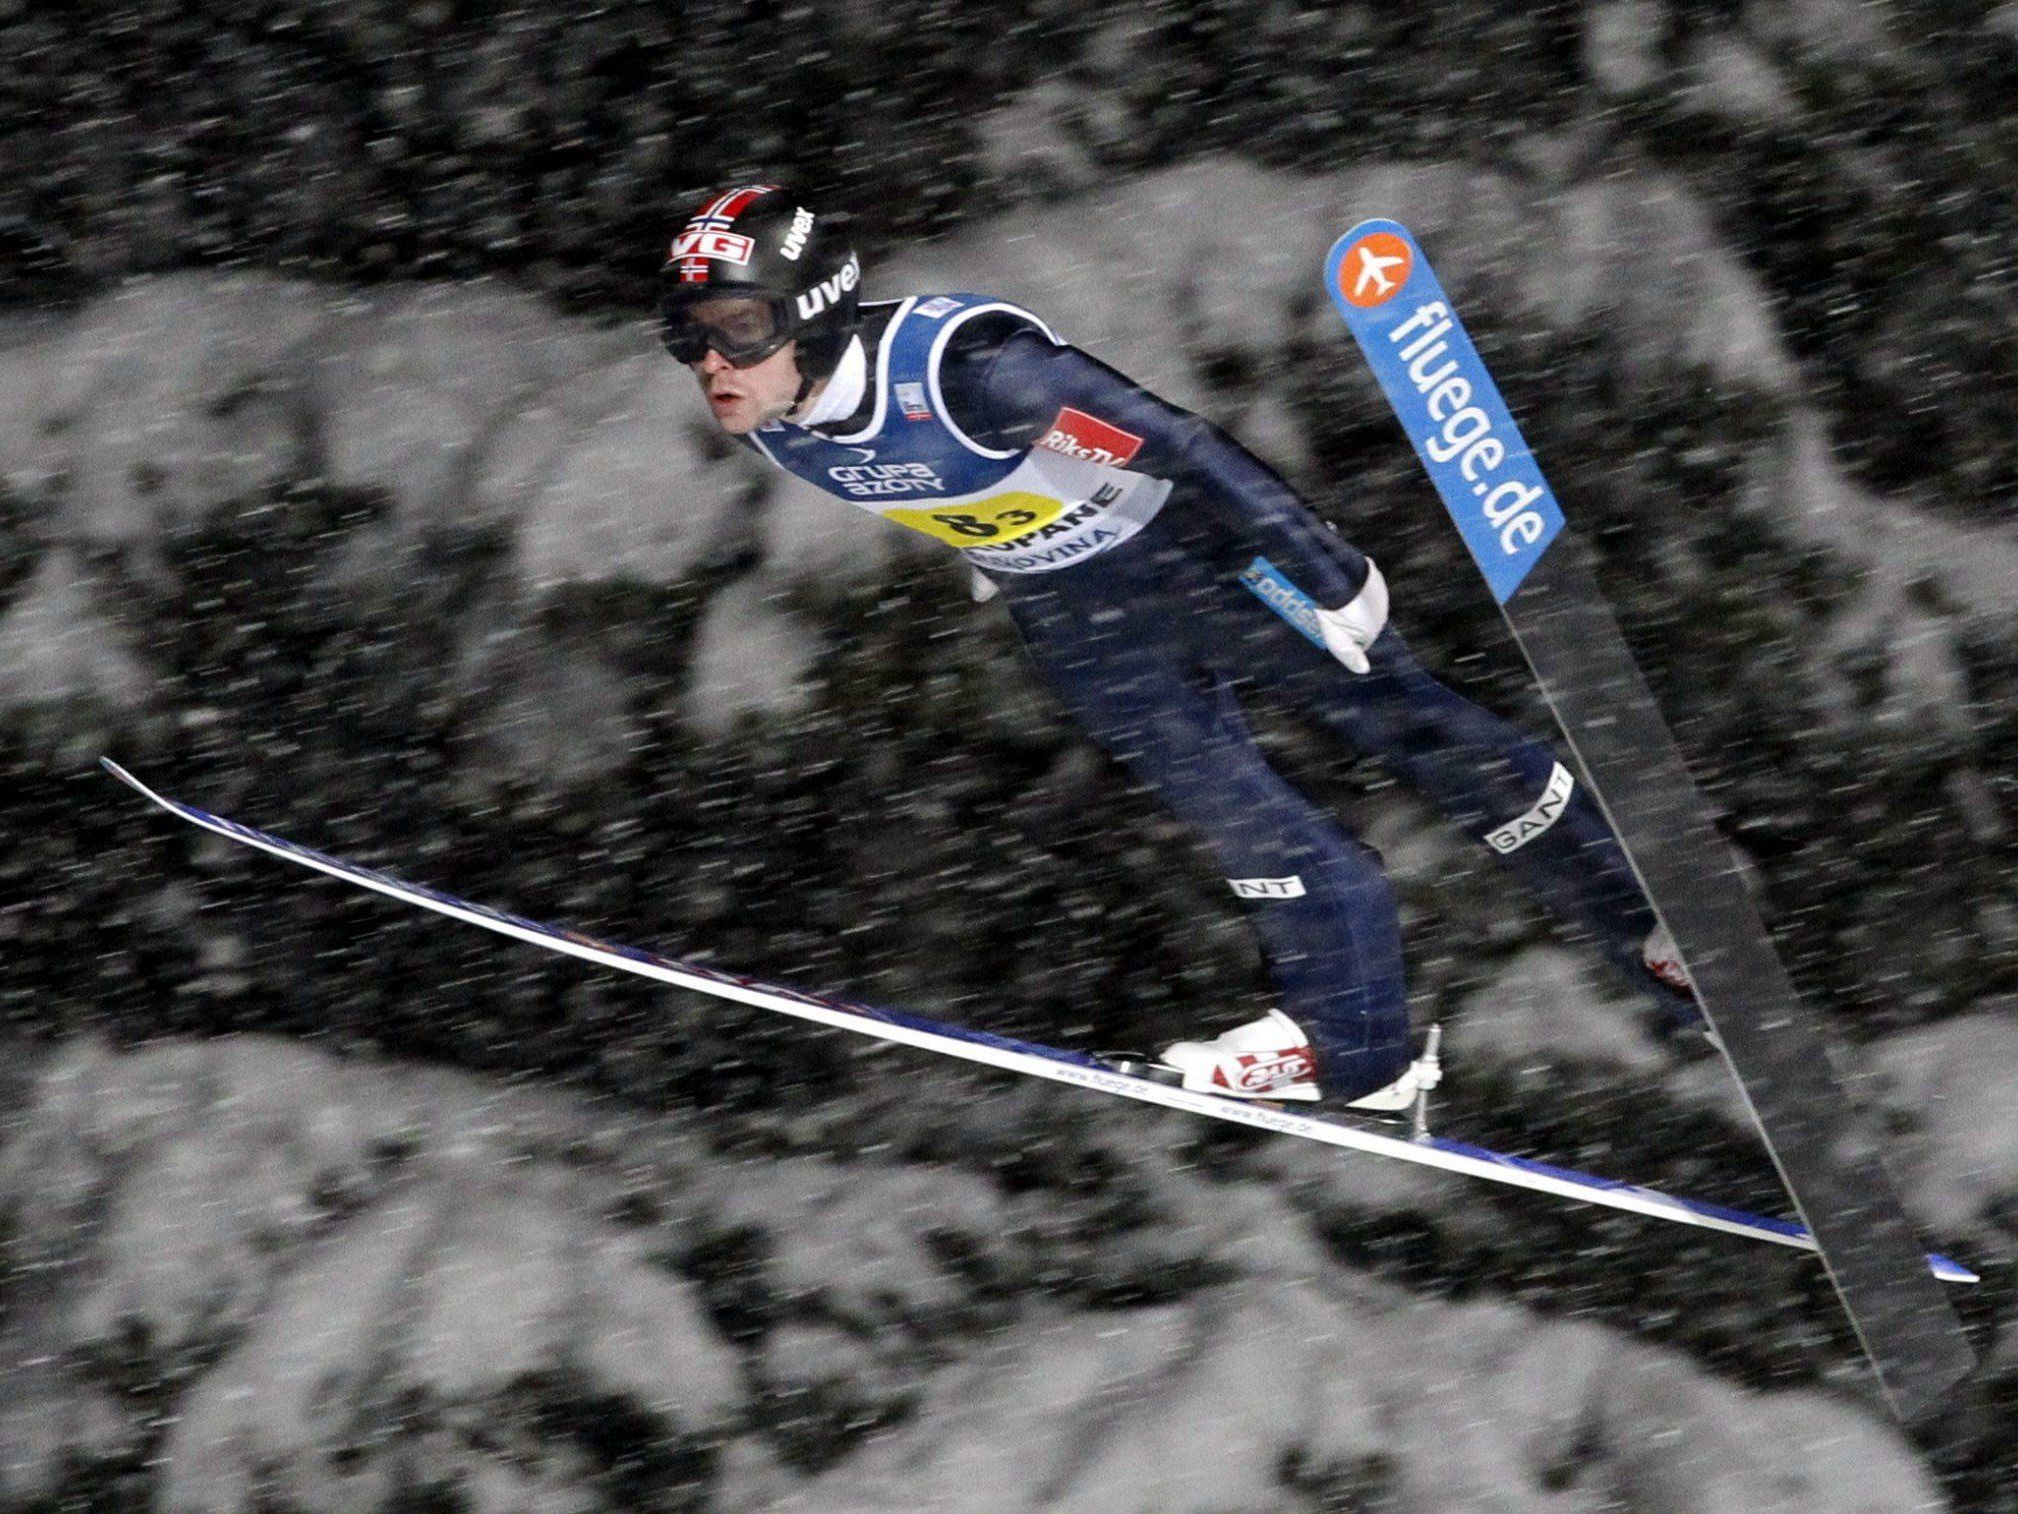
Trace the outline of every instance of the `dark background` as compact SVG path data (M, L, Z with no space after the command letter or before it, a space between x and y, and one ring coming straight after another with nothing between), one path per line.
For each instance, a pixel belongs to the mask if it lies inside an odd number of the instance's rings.
M1672 174L1712 213L1711 237L1763 283L1800 381L1850 479L1916 518L2005 533L2018 466L2013 237L2018 176L2018 24L2008 8L1927 1L1854 9L1882 46L1782 7L1727 4L1370 6L953 4L488 6L417 3L0 6L0 299L15 318L68 317L166 271L257 269L330 292L492 276L613 331L647 308L666 233L711 184L762 175L854 215L872 289L880 258L1193 159L1231 155L1287 172L1460 163L1536 196L1621 175ZM379 593L361 596L328 569L392 504L311 469L173 524L144 565L116 542L78 547L154 686L141 707L20 706L0 716L0 1016L30 1046L92 1030L123 1045L249 1029L610 1091L643 1107L710 1107L760 1126L788 1105L850 1096L853 1050L787 1026L664 1013L665 996L295 877L142 814L87 761L111 749L172 795L515 911L746 970L1049 1039L1146 1041L1260 1001L1251 952L1203 857L1023 685L1008 637L947 572L914 564L807 608L824 646L806 710L717 736L686 728L658 698L686 672L699 608L753 565L732 555L675 585L611 582L553 591L527 612L541 645L620 678L647 740L585 779L486 771L475 704L436 651L508 571L510 539L496 524L443 521L406 540ZM1567 508L1602 548L1607 587L1699 777L1749 864L1789 967L1846 1041L1866 1045L1963 1015L2006 1014L2018 967L2011 891L2018 673L2008 624L1915 590L1965 674L1945 721L1885 720L1888 639L1819 667L1817 630L1856 590L1826 551L1793 547L1732 505L1748 458L1785 424L1786 398L1740 402L1706 382L1628 387L1598 349L1529 318L1486 286L1455 292ZM1192 372L1230 407L1287 379L1314 503L1383 559L1410 639L1478 698L1534 716L1517 664L1388 421L1364 402L1342 340L1287 349L1266 375L1242 352L1189 351ZM1644 1120L1616 1103L1512 1111L1473 1091L1485 1130L1563 1156L1584 1141L1767 1194L1756 1158L1682 1118ZM1549 927L1464 872L1410 911L1412 968L1425 998L1455 1001ZM67 537L65 479L0 492L0 613ZM1980 1425L1934 1449L1959 1508L2018 1508L2018 1476ZM1291 725L1270 726L1283 762L1350 816L1380 782ZM1746 1381L1774 1381L1786 1362L1685 1324L1651 1328ZM1771 108L1742 108L1710 57L1737 37L1776 79ZM1485 1269L1518 1295L1580 1286L1536 1246ZM1045 117L1050 155L999 151L1006 111ZM1637 1300L1584 1278L1600 1316L1633 1325ZM1970 1305L1990 1340L2003 1288ZM1454 1287L1436 1258L1397 1275ZM1823 713L1846 684L1864 703Z

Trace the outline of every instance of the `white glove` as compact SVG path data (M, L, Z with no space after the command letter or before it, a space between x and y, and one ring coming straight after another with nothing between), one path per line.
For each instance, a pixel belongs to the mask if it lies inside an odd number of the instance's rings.
M1316 613L1325 645L1335 658L1355 674L1364 675L1371 670L1366 651L1383 631L1388 619L1389 595L1384 578L1376 564L1369 557L1367 577L1360 592L1345 605L1336 609L1319 609Z

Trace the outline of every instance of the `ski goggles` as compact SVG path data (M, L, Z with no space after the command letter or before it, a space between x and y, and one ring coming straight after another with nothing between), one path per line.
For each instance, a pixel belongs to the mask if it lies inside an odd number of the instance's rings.
M784 301L759 296L718 294L682 296L671 291L660 300L661 338L668 352L683 365L700 363L712 348L738 369L751 366L781 349L793 336Z

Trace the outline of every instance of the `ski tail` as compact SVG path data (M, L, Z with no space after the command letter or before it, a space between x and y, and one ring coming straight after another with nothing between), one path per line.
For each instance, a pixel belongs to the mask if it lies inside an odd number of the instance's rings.
M1873 1132L1830 1067L1822 1040L1793 990L1719 831L1597 587L1584 551L1445 291L1408 228L1389 219L1360 222L1336 241L1325 264L1325 286L1378 381L1506 620L1660 922L1667 926L1781 1178L1816 1242L1837 1293L1896 1415L1911 1422L1932 1409L1975 1367L1975 1354L1947 1300L1927 1281L1920 1250Z

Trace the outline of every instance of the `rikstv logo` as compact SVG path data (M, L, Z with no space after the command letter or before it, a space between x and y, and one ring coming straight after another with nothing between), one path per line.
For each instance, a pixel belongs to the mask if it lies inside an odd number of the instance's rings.
M1396 295L1406 283L1412 271L1413 255L1409 245L1403 238L1391 232L1377 231L1367 234L1349 247L1339 264L1338 278L1340 294L1351 305L1362 309L1377 307Z

